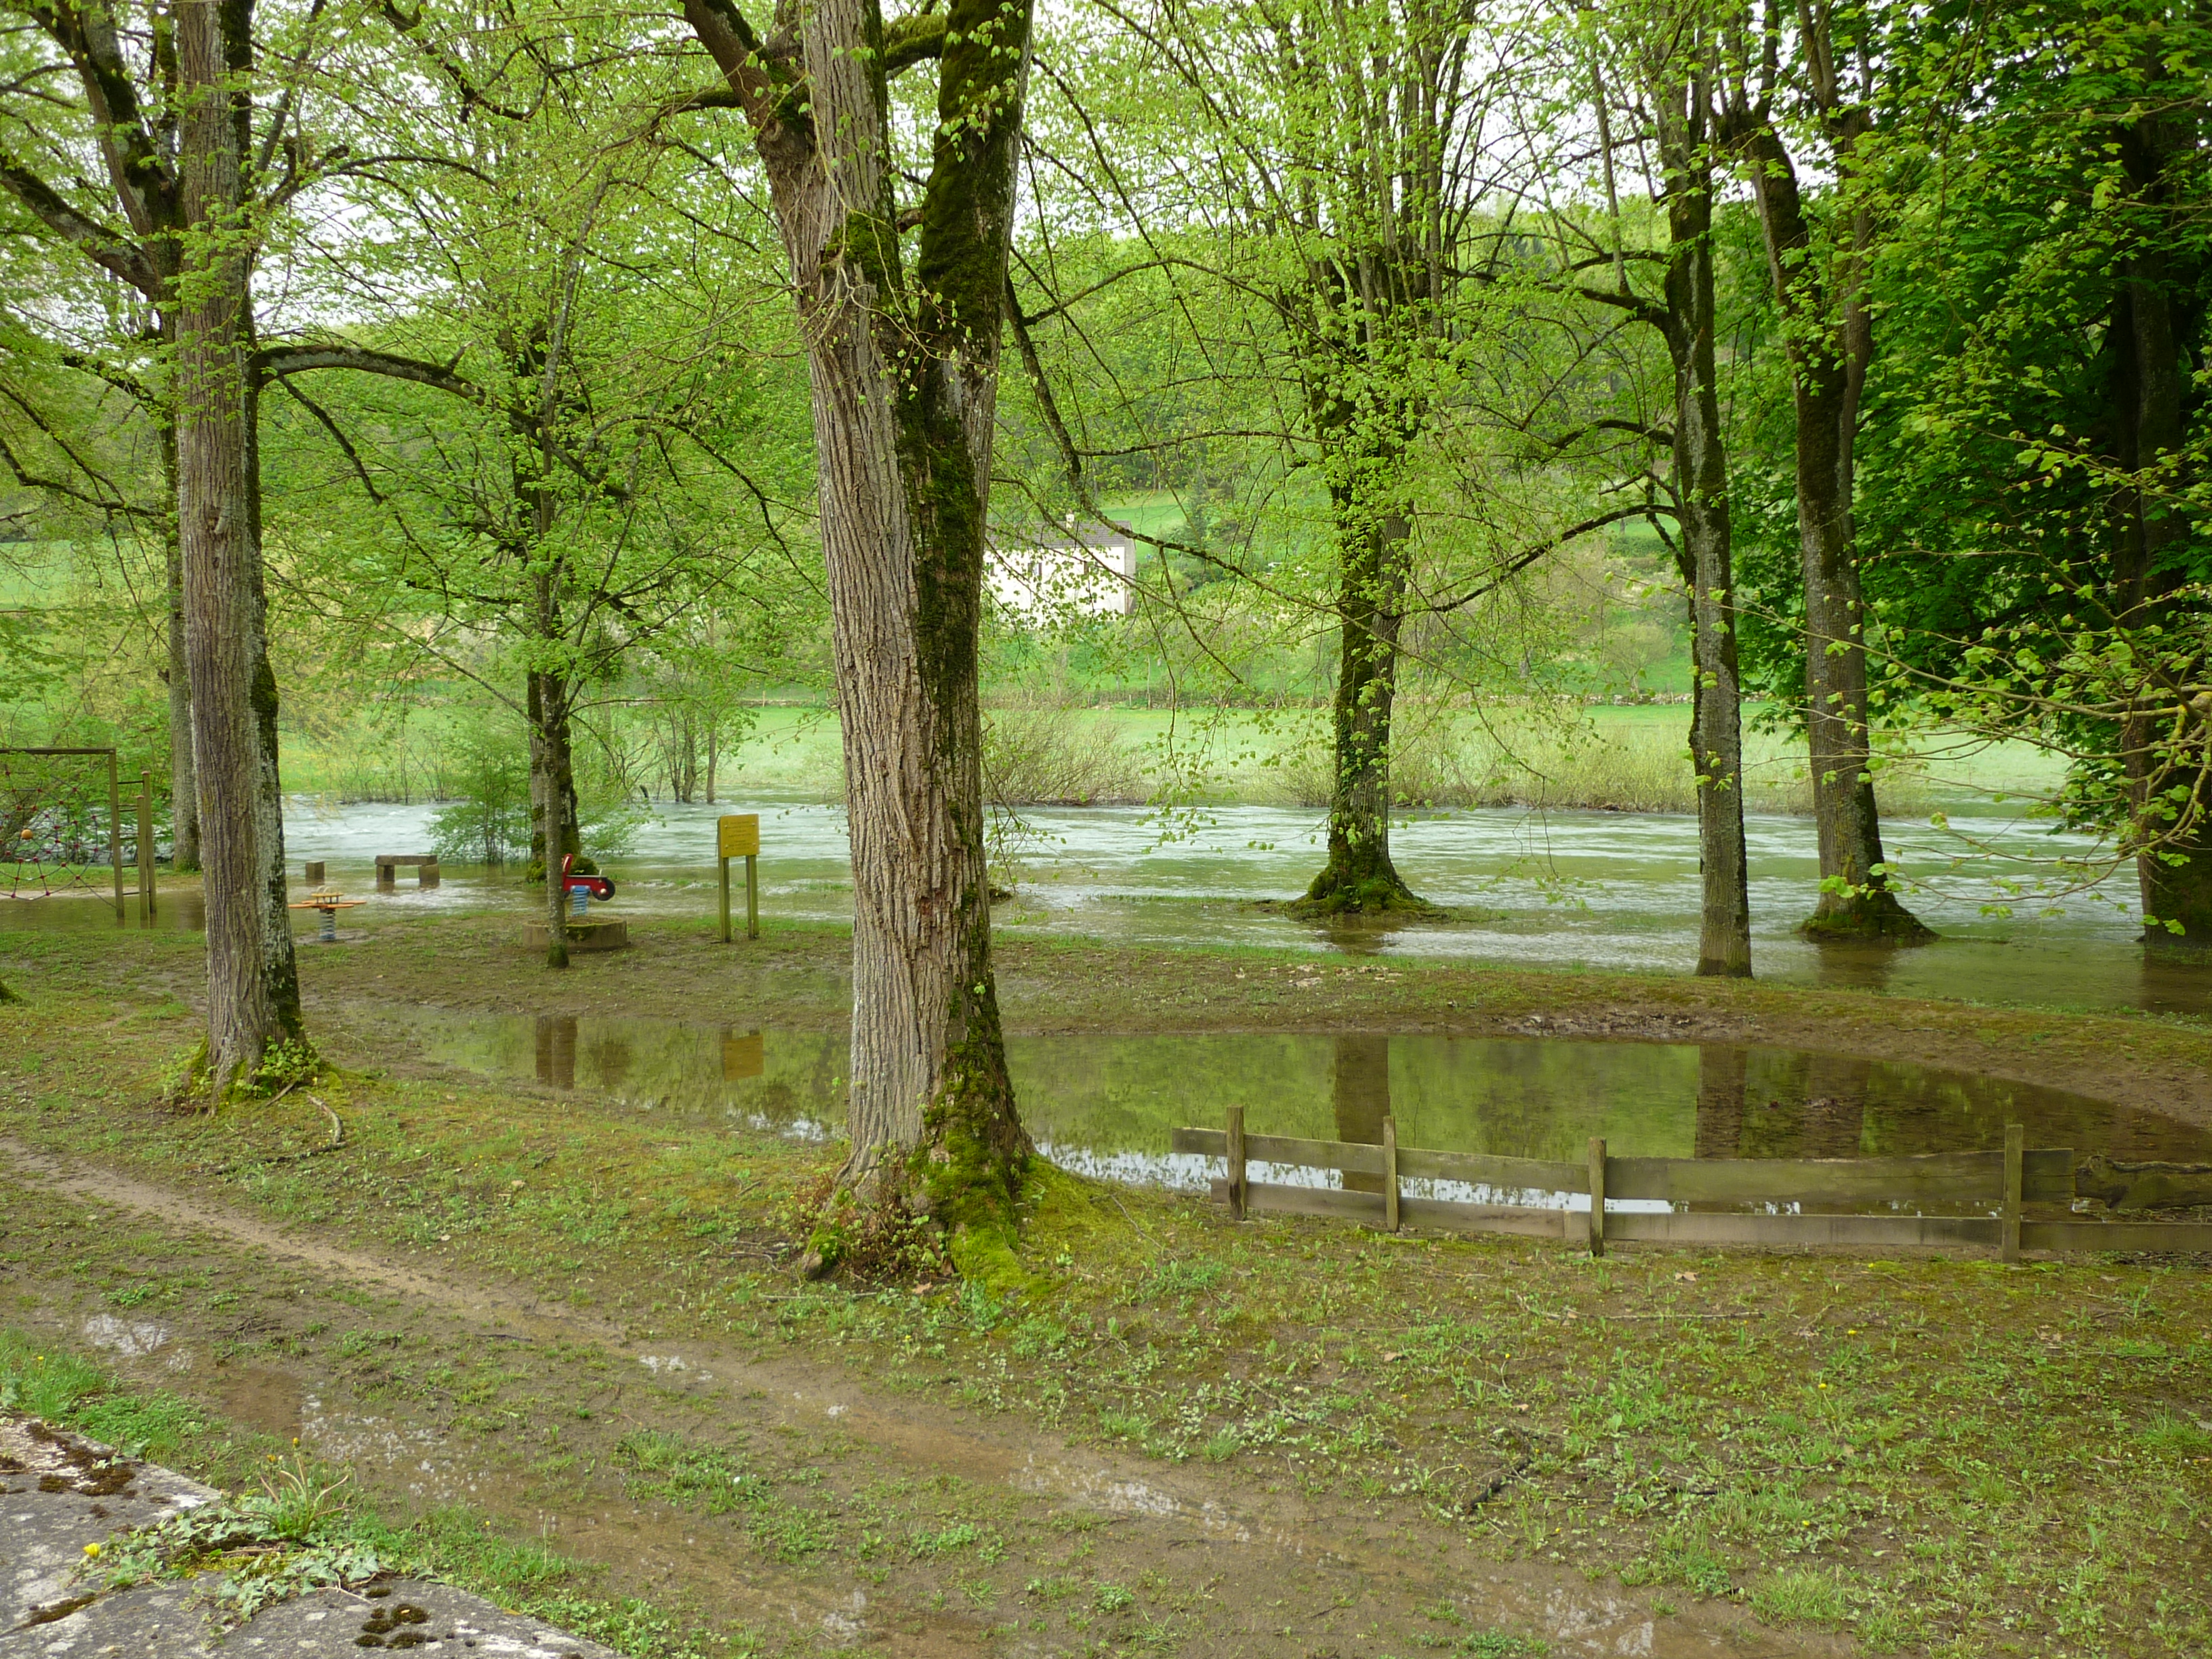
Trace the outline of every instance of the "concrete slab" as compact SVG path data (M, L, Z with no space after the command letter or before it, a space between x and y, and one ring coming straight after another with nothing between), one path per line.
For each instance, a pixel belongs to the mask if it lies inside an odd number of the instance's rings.
M362 1659L379 1650L398 1650L424 1659L615 1659L612 1650L443 1584L392 1577L349 1589L325 1589L265 1608L245 1626L224 1632L216 1625L209 1597L220 1576L103 1593L75 1577L86 1547L216 1499L219 1494L195 1481L31 1419L0 1416L0 1657L19 1659Z

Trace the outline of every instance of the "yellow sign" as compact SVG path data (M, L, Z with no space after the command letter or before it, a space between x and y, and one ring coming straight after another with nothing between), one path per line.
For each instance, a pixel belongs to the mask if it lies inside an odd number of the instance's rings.
M718 857L724 858L757 856L760 850L759 818L757 814L721 816L718 820Z

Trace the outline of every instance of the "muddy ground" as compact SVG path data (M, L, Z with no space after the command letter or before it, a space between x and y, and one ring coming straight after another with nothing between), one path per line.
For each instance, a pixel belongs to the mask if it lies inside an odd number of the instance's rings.
M2212 1561L2212 1294L2195 1262L1977 1263L1638 1252L1598 1263L1534 1243L1376 1237L1322 1222L1233 1223L1190 1200L1061 1180L1041 1185L1028 1237L1032 1290L1005 1305L945 1284L803 1286L785 1268L789 1194L835 1157L831 1150L678 1122L425 1065L363 1011L372 1002L833 1027L844 1018L846 939L832 930L773 929L757 945L722 947L701 928L647 925L641 948L550 977L513 948L505 920L465 916L396 927L301 959L318 1039L347 1072L314 1093L208 1121L154 1104L160 1070L191 1036L198 941L156 934L0 939L0 975L33 1000L0 1012L0 1323L105 1355L129 1377L209 1407L209 1466L251 1449L224 1422L305 1443L399 1513L458 1504L595 1565L603 1593L657 1610L616 1646L720 1652L1050 1653L1123 1649L1214 1655L1813 1654L1848 1650L2181 1655L2212 1642L2204 1586ZM1019 1031L1296 1030L1607 1034L1771 1042L1995 1073L2212 1121L2212 1035L2175 1020L2039 1015L1684 980L1314 963L1249 951L1168 952L1012 941L999 951L1010 1024Z

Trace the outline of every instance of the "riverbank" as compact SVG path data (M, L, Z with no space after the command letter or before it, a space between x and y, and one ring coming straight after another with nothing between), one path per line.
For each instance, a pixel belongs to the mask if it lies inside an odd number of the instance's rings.
M777 1597L808 1608L807 1644L830 1615L918 1620L893 1651L1074 1650L1103 1637L1202 1653L1606 1650L1649 1623L1651 1653L1879 1651L2179 1656L2212 1641L2204 1508L2212 1498L2212 1291L2197 1267L2120 1261L2031 1264L1630 1252L1597 1261L1537 1243L1371 1237L1328 1222L1229 1220L1193 1198L1060 1177L1040 1183L1024 1245L1030 1288L1007 1303L963 1287L805 1286L788 1274L789 1194L835 1164L836 1146L426 1062L378 1014L392 1004L768 1021L835 1032L848 994L839 930L773 925L757 945L722 947L695 925L647 921L641 948L550 977L508 945L502 918L447 915L302 958L314 1030L345 1073L313 1100L179 1120L149 1104L162 1064L190 1038L198 941L157 933L6 935L0 975L32 1001L2 1011L0 1249L25 1318L57 1332L150 1320L203 1358L178 1385L216 1389L246 1368L310 1398L374 1489L422 1506L464 1489L518 1534L550 1513L599 1516L559 1542L605 1565L611 1594L656 1583L804 1650ZM2212 1112L2212 1034L2156 1017L2092 1018L1686 979L1312 963L1282 952L1146 951L1010 939L999 951L1010 1027L1018 1032L1356 1029L1783 1041L2035 1079L2168 1111Z
M1187 806L1248 805L1317 808L1328 789L1326 708L1188 708L1007 703L986 709L986 786L1005 804L1167 802ZM1540 711L1497 702L1473 713L1401 704L1393 781L1409 811L1515 805L1544 810L1694 813L1685 702L1568 703ZM1917 738L1879 781L1886 815L1906 820L1994 798L2023 799L2054 793L2063 769L2026 744L1974 744L1930 733ZM722 799L836 802L843 793L838 722L830 708L780 703L746 710L750 729L718 756L717 792ZM283 763L288 790L337 800L430 800L460 772L445 761L442 732L433 721L398 749L340 731L287 732ZM1802 742L1759 729L1755 706L1746 710L1745 793L1749 811L1805 815L1811 808ZM646 787L665 797L665 780L654 773Z

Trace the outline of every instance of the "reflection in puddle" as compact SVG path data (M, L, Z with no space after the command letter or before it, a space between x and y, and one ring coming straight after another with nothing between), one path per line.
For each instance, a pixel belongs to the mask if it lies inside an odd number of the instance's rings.
M1212 1034L1010 1038L1007 1054L1026 1125L1054 1162L1084 1173L1191 1189L1212 1174L1210 1160L1169 1150L1175 1127L1220 1125L1226 1106L1242 1105L1251 1133L1377 1143L1388 1113L1404 1146L1559 1160L1581 1160L1591 1136L1603 1136L1614 1155L1708 1158L1856 1157L2001 1147L2007 1122L2024 1123L2030 1146L2065 1146L2124 1159L2212 1160L2212 1133L2160 1115L2035 1085L1919 1066L1765 1047L1435 1036ZM406 1006L376 1010L380 1021L410 1031L424 1058L477 1072L607 1097L632 1109L710 1117L819 1139L842 1121L848 1039L842 1032L749 1031L631 1018L480 1015Z

